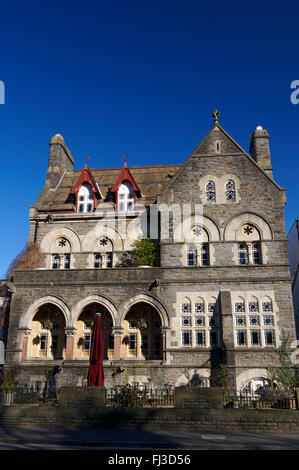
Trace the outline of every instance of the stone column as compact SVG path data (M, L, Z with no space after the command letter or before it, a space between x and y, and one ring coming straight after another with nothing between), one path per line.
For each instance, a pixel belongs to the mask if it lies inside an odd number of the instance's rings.
M66 339L66 343L65 360L73 360L74 348L74 338L76 331L77 330L73 327L71 328L65 328Z
M169 327L163 327L161 328L162 336L162 357L163 361L166 361L167 359L167 351L166 353L167 347L167 332L169 329Z
M24 361L27 359L28 349L28 341L31 331L30 329L24 329L23 331L22 329L23 336L22 347L22 351L21 360Z
M114 348L113 359L116 360L120 360L121 356L121 339L123 331L123 328L120 326L116 326L112 328L112 332L114 336Z
M229 394L236 394L235 360L234 334L233 313L233 308L231 299L231 295L230 291L221 290L220 293L221 313L222 323L222 336L224 352L224 356L225 362L228 367L228 378Z

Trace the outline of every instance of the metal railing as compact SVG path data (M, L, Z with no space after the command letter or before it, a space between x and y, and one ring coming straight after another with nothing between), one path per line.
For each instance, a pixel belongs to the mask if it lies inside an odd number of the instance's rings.
M175 394L174 387L160 388L149 388L136 385L129 386L119 386L106 390L106 406L121 407L128 407L174 407L174 400Z
M224 396L224 407L227 408L250 409L262 410L273 409L297 409L297 405L295 396L283 397L271 397L267 398L254 395L246 395L242 396Z

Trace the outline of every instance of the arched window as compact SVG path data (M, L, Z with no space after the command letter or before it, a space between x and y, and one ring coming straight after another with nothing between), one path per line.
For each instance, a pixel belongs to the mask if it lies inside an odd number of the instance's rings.
M51 260L51 269L71 269L71 245L68 239L61 237L53 242L51 249L52 253Z
M118 192L118 211L124 212L128 211L132 211L134 208L134 193L133 188L131 183L127 182L123 182L120 186Z
M97 241L94 248L95 250L93 261L93 266L95 269L104 268L112 268L113 266L113 244L111 240L109 238L105 237L100 237Z
M206 192L206 201L209 202L216 202L216 198L215 183L212 181L208 181L205 188Z
M81 186L81 187L78 193L78 213L89 213L93 211L94 204L94 200L92 188L90 184L86 183Z
M235 184L233 180L228 180L225 187L225 197L227 202L235 202L236 198L235 191Z

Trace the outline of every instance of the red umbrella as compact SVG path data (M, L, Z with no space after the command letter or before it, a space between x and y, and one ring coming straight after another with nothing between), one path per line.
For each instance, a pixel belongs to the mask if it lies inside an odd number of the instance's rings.
M104 382L103 357L103 339L102 334L101 315L100 313L96 313L95 321L94 322L92 335L90 357L90 364L88 374L88 386L104 386Z

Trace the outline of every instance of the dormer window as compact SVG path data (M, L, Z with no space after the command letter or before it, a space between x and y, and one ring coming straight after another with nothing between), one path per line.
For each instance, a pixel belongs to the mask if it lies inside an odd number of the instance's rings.
M94 202L94 198L92 188L90 184L86 183L81 186L81 187L78 193L78 213L89 213L93 212Z
M128 182L123 182L120 186L118 192L118 211L123 212L132 211L134 208L134 192L132 184Z

